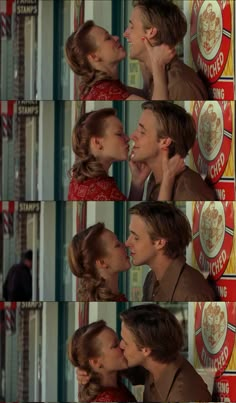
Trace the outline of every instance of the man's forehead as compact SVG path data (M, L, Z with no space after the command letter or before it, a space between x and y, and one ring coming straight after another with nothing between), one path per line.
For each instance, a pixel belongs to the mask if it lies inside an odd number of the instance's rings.
M146 225L144 218L140 215L133 213L135 214L131 214L130 223L130 229L132 229L132 227L134 224L136 228L136 225L140 226L140 224L143 228L143 225Z
M140 23L141 26L142 24L142 22L141 17L143 13L142 14L142 10L139 6L135 6L135 8L134 6L131 12L130 19L131 24L132 23Z

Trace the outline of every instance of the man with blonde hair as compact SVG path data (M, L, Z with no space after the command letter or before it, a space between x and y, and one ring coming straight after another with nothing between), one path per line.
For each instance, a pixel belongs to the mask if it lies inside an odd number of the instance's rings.
M129 367L134 367L141 366L144 371L136 370L131 373L131 381L135 384L145 384L143 402L167 402L212 401L212 398L205 383L201 377L192 366L180 353L183 343L183 336L181 327L178 321L170 311L155 304L146 304L132 307L121 313L122 324L121 331L121 335L122 339L120 345L123 350Z
M137 128L131 136L134 144L131 154L131 162L138 163L144 163L152 173L148 183L147 196L147 200L190 200L194 201L215 200L216 196L214 191L202 178L198 173L185 166L183 170L178 174L168 175L169 165L170 160L173 156L178 155L183 158L186 158L196 139L196 128L194 120L190 114L182 107L169 101L147 101L142 104L142 111ZM140 200L142 196L143 184L141 174L139 186L131 185L131 193L130 200ZM164 198L160 197L160 191L161 186L169 190Z
M126 246L130 249L130 253L135 266L139 266L144 264L148 265L151 269L145 280L143 288L143 301L167 301L171 302L182 301L210 301L216 299L213 290L200 272L186 263L185 255L186 249L192 239L191 227L187 218L183 212L172 204L156 201L158 202L142 202L130 208L131 218L129 228L130 234L126 242Z
M124 33L124 36L130 44L130 58L138 60L141 68L144 80L144 88L147 98L151 98L153 88L153 84L156 80L159 86L160 96L156 99L187 100L196 100L209 99L206 88L199 76L190 67L185 64L176 56L175 52L171 55L169 50L174 48L178 43L182 41L187 31L187 24L185 16L179 8L171 0L133 0L133 9L128 27ZM166 65L164 54L169 52L171 56Z

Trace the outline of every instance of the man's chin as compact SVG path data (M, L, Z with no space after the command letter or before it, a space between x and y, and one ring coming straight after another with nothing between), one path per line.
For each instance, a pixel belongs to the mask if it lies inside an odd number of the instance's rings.
M137 59L137 56L134 51L130 48L129 53L129 57L132 61L133 60Z
M142 158L141 160L140 157L136 156L138 155L133 154L131 160L134 162L143 162Z
M136 261L134 257L132 260L133 267L134 266L139 266L140 265L138 261L137 260Z

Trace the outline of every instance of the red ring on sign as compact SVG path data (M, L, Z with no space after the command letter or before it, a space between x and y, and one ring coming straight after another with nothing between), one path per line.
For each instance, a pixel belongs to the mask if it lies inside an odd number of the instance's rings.
M197 69L201 70L204 75L207 79L210 84L215 83L221 76L225 68L227 62L231 44L231 38L232 32L231 19L232 19L230 3L229 0L227 0L224 2L217 0L194 0L193 2L190 27L191 43L191 48L193 59ZM201 7L204 7L206 11L208 5L212 4L216 1L219 7L220 7L222 19L221 42L217 53L213 56L211 60L206 59L202 53L198 43L198 39L200 35L198 32L198 22L199 14L203 11ZM210 35L211 31L210 31L206 33ZM214 31L212 29L212 34Z
M196 304L195 319L195 336L196 348L201 365L205 368L212 368L217 378L220 377L227 367L231 358L235 342L236 321L235 312L235 302L202 302ZM221 335L219 326L228 326L224 331L224 340L221 341L219 350L214 353L208 349L210 343L206 346L206 340L209 339L217 342L217 334ZM213 312L218 309L220 311L218 320L216 324L216 315L207 313L207 309ZM207 325L204 326L204 321L207 317ZM224 312L228 313L225 318ZM223 331L221 336L223 338ZM204 335L208 333L207 337Z
M193 248L198 265L202 272L209 272L211 277L215 280L218 280L224 273L227 267L230 257L233 245L234 235L234 215L233 202L221 202L216 202L196 202L194 207L193 218ZM203 207L209 206L212 203L217 207L217 203L221 205L224 212L225 227L224 230L224 236L222 244L217 254L213 257L208 256L204 250L202 246L200 234L200 221Z
M217 183L223 175L228 162L231 150L232 142L232 134L233 130L232 121L232 110L230 101L198 101L193 103L193 117L195 121L197 130L197 135L196 140L192 149L193 158L198 171L201 173L205 173L203 167L207 167L207 176L209 180L212 184ZM219 105L220 107L223 119L223 137L221 145L217 154L212 160L206 158L204 154L201 146L199 142L200 131L199 124L199 117L203 108L206 104L213 105Z

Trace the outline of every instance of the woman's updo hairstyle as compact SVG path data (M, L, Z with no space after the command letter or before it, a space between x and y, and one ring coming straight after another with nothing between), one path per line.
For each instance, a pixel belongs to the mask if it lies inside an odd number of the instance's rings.
M107 287L105 279L101 276L96 267L96 260L105 257L107 252L103 241L101 237L106 229L103 223L98 223L82 231L75 235L69 245L68 250L68 260L70 268L73 274L79 279L78 296L78 301L113 301L118 298L119 294L115 294Z
M107 328L106 322L102 320L83 326L75 331L68 345L68 355L72 365L76 367L86 371L90 377L89 382L85 385L79 387L79 402L91 402L102 389L100 376L93 370L89 362L90 359L97 358L101 353L100 348L100 344L97 339L97 338L103 330Z
M90 145L91 138L94 136L99 137L103 137L106 126L106 119L112 116L116 116L116 110L112 108L104 108L99 110L83 114L78 120L75 125L72 134L72 147L73 151L77 157L75 162L71 169L70 174L71 177L79 181L83 181L89 178L103 177L107 177L107 173L100 162L91 154Z
M87 55L97 50L96 42L94 37L91 33L92 28L96 26L92 20L89 20L83 24L74 32L70 35L66 42L65 47L65 53L67 61L70 67L74 73L80 77L80 95L85 96L97 81L104 79L112 79L107 73L97 70L89 63Z

